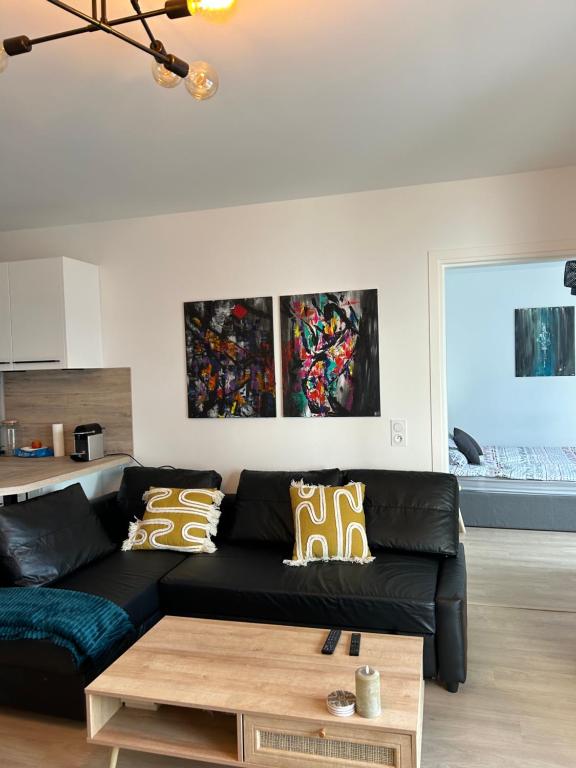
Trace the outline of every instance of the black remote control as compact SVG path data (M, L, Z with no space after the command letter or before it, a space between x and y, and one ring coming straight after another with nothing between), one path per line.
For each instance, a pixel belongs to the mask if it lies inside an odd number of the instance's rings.
M327 655L332 655L336 648L341 637L342 631L338 629L331 629L327 637L324 645L322 649L322 654Z
M351 637L349 652L349 656L356 656L356 657L360 655L360 649L361 633L353 633Z

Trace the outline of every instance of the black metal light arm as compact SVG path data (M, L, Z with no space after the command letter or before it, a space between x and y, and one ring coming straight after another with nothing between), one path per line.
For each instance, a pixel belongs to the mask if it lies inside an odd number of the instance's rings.
M91 32L99 31L100 27L96 25L97 24L93 22L86 26L50 35L44 36L30 40L31 45L41 44L42 43ZM163 15L166 13L165 9L159 9L107 21L107 25L111 27L119 26Z
M100 28L94 22L86 26L44 36L32 39L22 36L15 38L11 38L4 42L4 48L8 42L8 48L7 53L12 56L31 51L32 47L40 44L83 34L90 32L97 32ZM145 13L121 18L108 21L108 26L113 27L138 21L144 18L150 18L166 14L163 8L159 10L151 11ZM25 45L22 44L22 40L27 41Z
M141 17L141 22L149 38L152 45L155 43L155 38L146 19ZM141 15L142 13L140 5L138 0L131 0L132 6L137 15Z
M3 46L8 56L14 56L29 52L34 45L83 34L90 32L103 31L154 57L158 62L163 64L170 71L182 77L186 77L189 71L189 65L174 55L166 53L163 47L154 46L155 39L147 23L147 19L165 15L171 18L179 18L189 14L186 0L168 0L164 8L145 12L141 12L128 16L112 20L106 19L106 0L101 1L101 17L98 18L97 0L92 1L92 16L68 5L61 0L46 0L51 4L87 22L86 26L33 39L24 36L20 36L4 40ZM144 24L152 43L149 47L115 29L115 27L138 21ZM178 15L171 15L175 10L178 5ZM134 7L139 6L137 0L132 3ZM182 6L186 7L186 14L182 13Z
M112 35L133 46L147 53L151 53L149 48L143 44L125 35L114 28L104 21L94 19L89 15L73 7L68 5L61 0L46 0L51 4L85 21L94 26L98 29ZM102 0L102 16L105 20L106 6L104 0Z

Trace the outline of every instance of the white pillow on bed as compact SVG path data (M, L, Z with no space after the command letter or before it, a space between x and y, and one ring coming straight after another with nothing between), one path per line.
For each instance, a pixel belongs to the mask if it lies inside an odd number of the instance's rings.
M456 449L450 448L449 451L449 461L450 465L462 467L468 465L468 461L465 455Z

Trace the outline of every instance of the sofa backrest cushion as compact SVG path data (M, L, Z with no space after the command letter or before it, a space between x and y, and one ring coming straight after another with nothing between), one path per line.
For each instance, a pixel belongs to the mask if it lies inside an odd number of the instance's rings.
M303 480L305 484L316 485L342 485L343 474L339 468L313 471L264 471L244 470L241 474L236 497L235 517L228 539L235 542L250 542L294 546L294 527L290 496L290 487L293 480Z
M0 571L3 575L4 585L25 586L38 586L49 583L72 572L85 565L114 551L115 547L92 508L80 484L74 484L64 489L13 505L0 508Z
M358 470L346 471L346 480L362 482L366 485L365 510L368 540L371 550L391 549L449 556L457 556L459 540L459 489L456 477L444 473L383 470Z
M146 467L129 467L124 470L122 481L117 497L117 506L124 539L127 534L129 523L136 519L142 519L146 509L146 503L143 499L143 494L152 487L220 489L222 478L215 470L199 470Z

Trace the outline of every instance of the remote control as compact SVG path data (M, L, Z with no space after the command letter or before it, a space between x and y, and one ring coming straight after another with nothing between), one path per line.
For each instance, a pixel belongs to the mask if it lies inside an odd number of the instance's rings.
M361 633L352 633L351 638L349 652L349 656L356 656L356 657L360 655L360 647Z
M327 655L332 655L334 652L337 646L342 633L342 631L338 629L331 629L327 637L324 645L322 649L322 654Z

